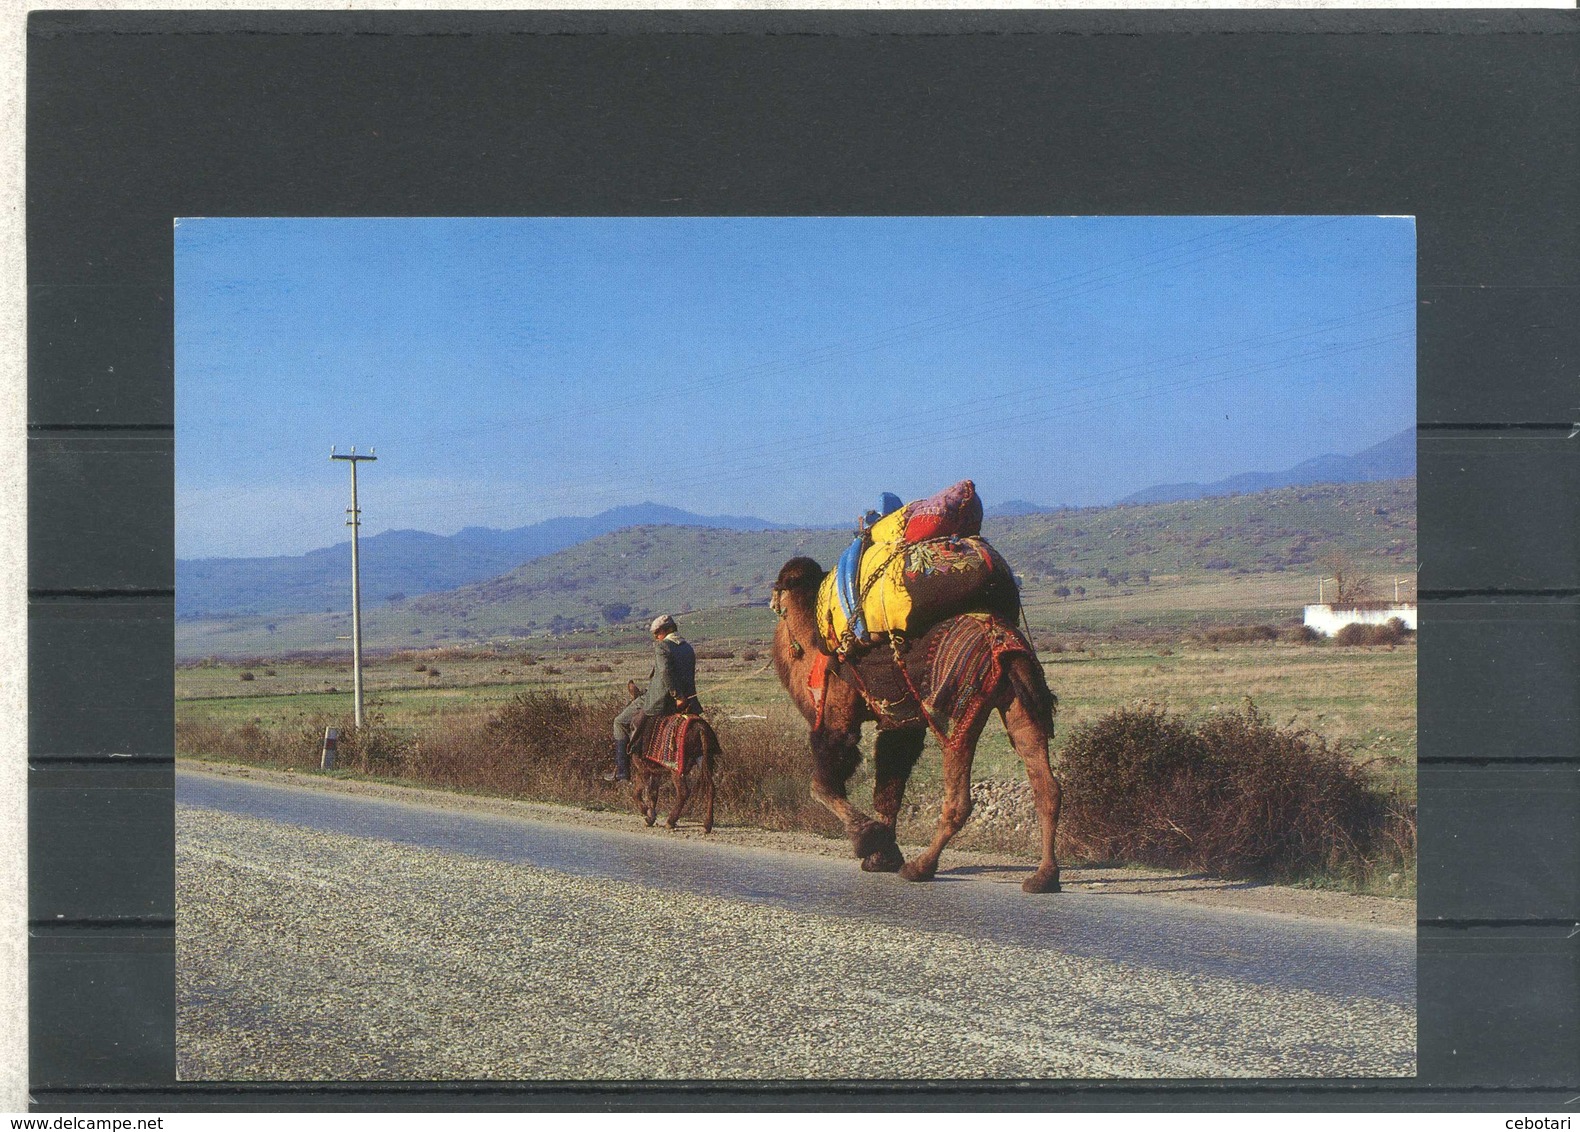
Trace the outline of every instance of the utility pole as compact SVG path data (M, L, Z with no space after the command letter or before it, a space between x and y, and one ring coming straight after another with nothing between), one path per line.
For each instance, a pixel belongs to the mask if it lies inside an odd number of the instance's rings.
M349 455L337 454L332 447L331 460L349 461L351 477L351 506L346 512L351 516L347 523L351 528L352 618L354 717L355 725L360 731L364 722L362 660L362 639L360 615L359 537L360 518L357 490L357 462L376 460L375 449L370 449L369 453L359 455L353 445Z

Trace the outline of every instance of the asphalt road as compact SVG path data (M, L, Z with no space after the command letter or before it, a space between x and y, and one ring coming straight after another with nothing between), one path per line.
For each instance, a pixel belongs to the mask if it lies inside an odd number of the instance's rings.
M503 817L185 772L178 776L178 1058L183 1079L956 1078L1316 1076L1395 1076L1415 1073L1415 939L1409 932L1190 906L1153 897L1074 892L1039 897L959 871L924 886L858 871L854 861Z

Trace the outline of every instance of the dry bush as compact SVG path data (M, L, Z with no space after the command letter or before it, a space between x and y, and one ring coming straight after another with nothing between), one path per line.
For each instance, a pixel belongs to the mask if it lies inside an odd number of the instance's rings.
M349 766L351 758L360 754L354 735L354 728L349 718L320 715L291 726L264 728L252 721L233 727L217 723L177 723L175 748L179 754L299 771L316 770L320 765L325 727L337 727L341 737L338 753L339 766Z
M697 660L727 660L734 659L736 654L731 650L715 649L713 650L695 650L695 656Z
M611 722L629 698L617 692L587 697L539 687L519 693L480 722L451 722L415 735L389 727L378 712L369 713L360 732L348 718L324 715L293 725L265 729L252 722L232 728L221 724L181 724L177 732L177 750L183 754L298 771L318 770L325 726L340 729L337 769L450 789L602 807L627 807L626 791L612 792L600 777L613 767ZM775 829L836 828L832 820L810 797L810 757L804 730L783 731L763 720L720 720L714 722L722 750L716 766L717 818L721 824L747 824Z
M1378 792L1348 754L1309 731L1280 728L1269 723L1248 700L1242 711L1218 714L1194 723L1152 705L1123 709L1073 731L1062 749L1061 775L1068 790L1063 835L1068 852L1092 860L1121 860L1206 871L1219 875L1288 878L1321 874L1362 879L1378 866L1398 866L1414 857L1415 811L1402 797Z
M513 796L576 802L596 800L598 776L612 766L610 723L626 700L613 695L589 699L549 689L534 689L517 694L477 725L455 725L420 738L410 763L411 776L422 782L453 788Z
M1407 638L1410 631L1400 618L1395 617L1382 624L1366 624L1354 622L1342 626L1333 636L1333 643L1343 646L1368 646L1397 645Z
M1311 644L1320 642L1325 639L1321 633L1309 626L1302 624L1287 628L1280 636L1281 640L1289 643L1302 644Z
M804 728L787 732L767 720L740 720L718 719L713 721L722 748L716 773L717 802L722 820L731 824L745 824L774 829L838 828L831 817L811 796L811 756Z
M418 781L460 789L597 806L626 805L624 790L613 795L600 777L613 766L610 722L629 699L617 693L588 698L549 689L535 689L520 693L478 725L423 737L408 765L410 775ZM810 797L810 760L803 735L788 736L762 721L715 721L722 750L716 767L717 815L720 824L749 824L774 828L802 828L824 816Z
M1209 643L1241 643L1276 640L1280 636L1274 627L1265 625L1223 626L1207 629L1201 633L1201 639Z
M1333 643L1342 646L1356 646L1370 644L1372 626L1360 623L1349 623L1339 628L1333 635Z
M255 674L250 671L244 671L239 674L239 680L241 681L250 682L255 680Z

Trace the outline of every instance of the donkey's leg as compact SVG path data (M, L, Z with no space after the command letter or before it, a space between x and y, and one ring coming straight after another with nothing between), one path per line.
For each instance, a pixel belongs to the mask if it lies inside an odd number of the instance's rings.
M853 805L847 797L846 783L861 761L859 727L852 731L814 731L810 738L814 761L812 788L812 796L838 818L852 841L856 857L864 858L882 849L887 842L892 842L892 832Z
M1004 721L1012 743L1025 766L1039 822L1041 838L1041 860L1035 873L1023 882L1023 890L1031 893L1060 892L1060 872L1055 853L1055 840L1061 805L1061 786L1051 769L1048 746L1049 732L1043 721L1016 698L1004 710Z
M711 833L714 822L715 790L714 771L711 753L704 742L704 752L699 762L698 771L704 795L703 833Z
M686 778L677 770L673 775L673 782L675 790L675 799L673 807L667 818L666 824L669 829L674 830L689 798L689 790Z
M646 823L650 827L656 823L658 795L660 784L658 776L642 771L637 792L638 798Z
M921 753L925 737L921 730L879 730L875 745L875 770L874 805L878 822L888 830L888 843L863 860L862 868L867 871L895 872L905 863L894 837L898 814L910 774Z

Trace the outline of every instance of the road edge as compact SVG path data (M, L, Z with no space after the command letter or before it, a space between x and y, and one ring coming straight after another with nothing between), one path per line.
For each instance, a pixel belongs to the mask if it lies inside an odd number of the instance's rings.
M1129 867L1065 867L1064 878L1067 889L1101 891L1111 898L1138 897L1259 914L1413 932L1416 924L1416 903L1412 900L1249 882L1230 882L1170 870ZM471 793L373 780L283 770L177 756L176 770L218 777L240 778L281 786L343 793L409 804L518 818L544 823L642 833L648 830L635 811L586 809L572 805ZM741 826L717 826L707 840L719 844L841 859L851 858L846 841L809 832L768 830ZM1030 872L1034 862L1011 854L949 849L943 872L961 869L977 883L1004 883L1005 866ZM665 837L703 841L701 830L685 825ZM1112 890L1116 883L1125 885L1123 891ZM611 803L619 798L611 789ZM921 845L906 845L913 852Z

